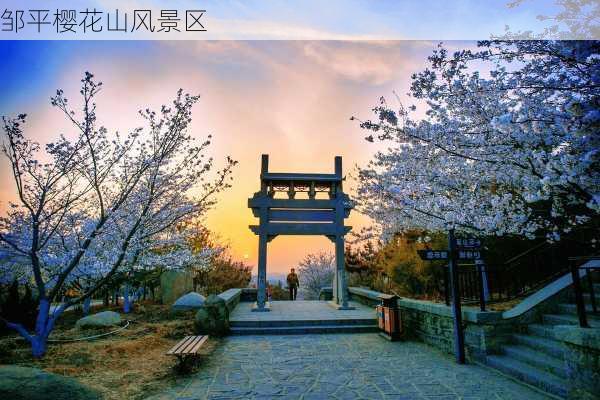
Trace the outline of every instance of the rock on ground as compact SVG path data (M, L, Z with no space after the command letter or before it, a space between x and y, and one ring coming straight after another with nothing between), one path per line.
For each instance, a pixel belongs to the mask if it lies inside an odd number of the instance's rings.
M121 323L121 317L119 313L112 311L106 311L87 316L80 319L76 322L76 327L81 329L90 328L106 327L120 325Z
M191 292L186 294L178 299L171 307L172 311L184 311L198 309L203 305L205 301L205 297L195 292Z
M49 399L58 400L98 400L102 399L102 395L95 390L85 386L73 378L63 376L46 372L39 369L15 366L0 366L0 399L23 400L45 400Z
M221 298L215 295L210 295L196 314L195 319L195 329L198 334L207 334L213 336L225 336L229 331L229 314L226 306L226 302Z

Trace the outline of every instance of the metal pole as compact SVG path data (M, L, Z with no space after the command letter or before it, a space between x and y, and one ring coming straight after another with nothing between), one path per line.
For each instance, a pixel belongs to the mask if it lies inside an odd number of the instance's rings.
M449 232L448 237L450 257L449 263L450 277L450 281L452 293L452 306L454 325L454 338L456 361L459 364L465 364L464 335L462 328L462 321L461 302L459 289L457 265L457 253L454 235L454 229L450 229Z
M586 315L585 306L584 302L581 288L581 284L579 274L579 269L576 265L576 261L571 261L571 271L572 277L578 316L579 320L579 323L581 327L589 328Z

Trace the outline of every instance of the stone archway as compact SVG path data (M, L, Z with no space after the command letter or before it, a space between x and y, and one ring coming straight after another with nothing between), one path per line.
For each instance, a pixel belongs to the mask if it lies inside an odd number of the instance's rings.
M344 255L344 236L352 228L344 225L344 219L348 217L353 205L348 195L343 192L342 157L335 156L335 169L333 174L315 173L275 173L268 170L268 155L263 154L261 164L260 191L248 200L248 207L252 209L253 215L259 218L259 225L251 225L250 229L259 236L257 301L253 311L269 311L270 307L266 302L266 267L268 242L279 235L325 235L335 244L336 270L334 275L332 304L339 309L353 309L348 305ZM317 198L317 193L326 193L328 198L324 199ZM284 193L286 198L275 198L276 193ZM295 198L300 193L306 194L307 198Z

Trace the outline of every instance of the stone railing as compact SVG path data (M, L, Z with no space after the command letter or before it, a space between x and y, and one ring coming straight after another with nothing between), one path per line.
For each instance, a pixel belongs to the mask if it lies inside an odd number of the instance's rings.
M333 298L333 291L332 287L323 287L320 289L319 296L319 300L324 301L331 301Z
M241 291L241 302L256 302L257 298L257 289L255 288L242 288Z
M433 302L402 298L398 302L401 314L402 325L405 333L408 337L417 339L450 354L454 354L454 334L452 309L444 304L433 303ZM500 352L500 345L507 342L511 331L511 325L502 320L502 312L481 312L476 308L462 307L462 315L465 341L466 359L483 361L486 355Z
M237 288L233 288L225 291L217 295L224 300L225 300L227 309L230 314L240 301L242 293L242 289Z
M351 300L370 306L375 306L381 303L381 300L379 296L383 293L363 287L349 287L348 290Z
M400 298L398 301L403 329L407 338L419 340L450 354L454 354L454 340L452 311L450 307L442 304L405 298ZM501 312L482 312L475 308L463 307L462 312L465 336L465 346L468 359L482 360L486 354L491 354L499 351L499 345L509 338L510 330L509 324L503 323ZM375 306L379 304L382 293L362 287L348 287L351 300L370 306Z

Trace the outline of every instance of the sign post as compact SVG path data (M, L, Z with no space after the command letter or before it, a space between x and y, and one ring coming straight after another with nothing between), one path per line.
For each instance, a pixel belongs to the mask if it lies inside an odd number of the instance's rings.
M448 267L449 267L450 283L452 294L452 307L454 327L454 340L456 360L458 364L465 364L464 333L462 327L462 317L461 306L458 277L457 260L458 259L457 254L456 243L454 235L454 229L450 229L448 233L448 242L450 257Z
M454 338L456 361L460 364L465 364L464 333L462 327L462 318L458 271L458 260L474 260L477 265L479 273L480 293L480 304L482 311L485 311L484 289L481 253L479 249L481 246L481 240L474 238L455 238L454 233L454 229L450 229L448 233L448 250L417 250L420 258L427 261L448 260L448 268L446 271L445 288L446 305L449 305L449 300L448 292L451 291L452 308L454 327Z

